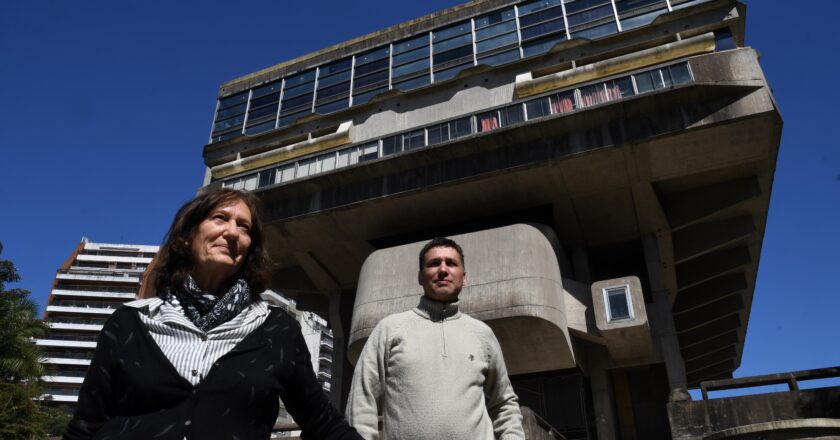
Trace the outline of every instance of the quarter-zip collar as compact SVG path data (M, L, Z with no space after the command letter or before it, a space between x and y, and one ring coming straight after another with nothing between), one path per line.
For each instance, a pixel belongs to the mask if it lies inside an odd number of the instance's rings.
M461 316L459 309L459 301L449 302L441 302L432 300L422 295L417 306L413 311L421 316L434 322L445 321L457 319Z

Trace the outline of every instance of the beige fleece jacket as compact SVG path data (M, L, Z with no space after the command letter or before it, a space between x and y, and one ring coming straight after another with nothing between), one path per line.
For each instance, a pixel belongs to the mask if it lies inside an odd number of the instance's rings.
M498 342L491 330L485 323L458 312L458 303L440 303L422 297L416 309L385 317L373 330L356 365L346 412L347 419L365 439L381 439L377 428L379 412L383 415L383 439L463 440L523 439L522 418L516 396L511 386Z

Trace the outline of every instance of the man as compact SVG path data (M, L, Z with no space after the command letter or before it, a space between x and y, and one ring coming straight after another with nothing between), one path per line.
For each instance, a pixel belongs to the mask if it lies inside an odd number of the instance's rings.
M378 414L383 416L383 438L388 439L472 440L497 439L524 439L521 413L509 379L498 342L487 324L459 312L458 296L466 279L463 251L457 243L445 238L434 238L420 251L418 281L424 292L416 309L386 317L374 328L358 360L346 411L347 419L366 440L379 439Z

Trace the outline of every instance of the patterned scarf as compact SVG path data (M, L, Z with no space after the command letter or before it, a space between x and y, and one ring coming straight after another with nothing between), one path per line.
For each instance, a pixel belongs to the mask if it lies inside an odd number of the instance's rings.
M239 279L225 294L220 296L202 290L190 275L185 282L182 289L168 288L163 299L176 306L181 305L185 316L201 330L206 332L232 319L244 310L250 303L250 289L245 279Z

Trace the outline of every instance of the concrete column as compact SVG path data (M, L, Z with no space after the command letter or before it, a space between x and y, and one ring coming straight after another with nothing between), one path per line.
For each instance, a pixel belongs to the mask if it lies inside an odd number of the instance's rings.
M593 405L595 425L598 440L617 440L618 438L616 431L616 416L614 410L614 399L611 382L609 376L610 358L603 347L598 346L588 349L586 358L589 364L589 371L590 383L593 400Z
M648 317L655 342L665 363L669 386L671 393L670 399L673 401L675 397L683 400L687 394L685 365L680 351L671 308L664 280L664 270L657 240L654 234L647 234L642 237L646 265L648 272L653 303L652 310L648 312Z

